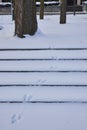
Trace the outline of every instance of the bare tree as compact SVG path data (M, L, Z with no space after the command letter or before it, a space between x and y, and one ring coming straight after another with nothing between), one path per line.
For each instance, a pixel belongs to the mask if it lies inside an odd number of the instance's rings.
M37 26L36 11L36 7L35 0L13 0L15 1L14 3L15 7L14 11L15 9L15 34L19 36L19 37L23 37L24 34L34 35L37 30Z
M61 0L60 15L60 24L65 24L66 22L66 0Z

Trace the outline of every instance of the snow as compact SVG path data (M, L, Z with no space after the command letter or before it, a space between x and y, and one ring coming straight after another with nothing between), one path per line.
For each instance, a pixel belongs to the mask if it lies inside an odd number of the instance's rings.
M49 2L44 2L44 5L59 5L59 2L55 1L47 1ZM36 2L36 5L40 5L40 2Z
M23 129L30 130L70 130L86 130L87 128L87 73L82 71L87 71L87 60L82 60L87 58L87 28L86 30L87 22L87 14L80 14L73 16L72 14L67 16L67 24L59 24L59 15L45 15L44 20L40 20L38 14L37 16L38 24L38 28L37 33L33 36L26 35L23 39L14 36L14 22L11 15L0 15L0 49L19 49L37 49L33 51L20 51L22 50L12 51L10 50L0 51L0 59L2 59L0 62L0 86L0 101L6 101L9 103L0 103L0 130L25 130ZM32 103L32 101L69 101L65 103ZM22 101L23 103L10 104L9 101ZM23 57L27 61L18 61L20 60L15 61L15 59L22 59ZM17 71L21 71L17 73L13 72L7 72L12 70ZM12 84L15 86L8 86L4 86L7 84ZM29 71L28 73L20 72L22 71ZM79 71L81 72L75 73L71 71ZM42 71L52 71L48 73ZM57 73L54 71L63 71ZM7 58L10 62L5 61ZM41 52L38 48L42 48ZM61 50L55 50L56 48L58 49L60 48ZM79 50L75 50L75 48L79 48ZM24 84L27 86L20 86ZM70 50L71 47L74 50ZM43 73L39 73L40 70ZM17 84L21 84L18 87ZM32 84L29 87L28 84ZM53 84L55 86L49 86ZM42 84L44 86L39 86ZM66 50L62 50L63 48ZM43 59L42 61L39 59ZM52 59L48 60L45 59ZM37 72L30 72L35 71ZM13 61L10 60L13 59ZM66 71L66 73L63 72ZM36 86L33 85L36 84Z
M82 2L85 4L87 4L87 1Z
M24 58L29 59L27 58L32 59L52 59L50 58L58 60L59 59L63 59L61 58L66 59L71 59L69 58L73 59L74 58L79 59L86 58L87 56L86 50L81 51L77 50L79 51L66 51L62 50L64 51L59 51L55 50L56 51L50 50L51 51L47 50L44 54L44 50L40 51L35 51L34 52L30 51L23 52L21 51L12 52L12 51L4 53L5 52L0 52L1 56L0 54L0 59L4 59L9 57L9 59L13 59L11 58L16 59L14 58L20 59ZM36 56L35 52L37 53L37 54ZM62 54L60 53L62 52Z
M65 70L70 71L70 70L73 71L83 71L87 70L87 61L69 61L71 62L65 61L61 61L61 60L59 61L55 60L53 61L25 61L27 62L21 61L22 62L18 61L14 61L9 63L10 62L2 61L0 63L0 71L6 71L4 70L10 71L8 70L12 71L13 70L18 71L16 70L22 71L20 70L25 71L30 70L32 71L36 71L34 70L39 71L51 71L49 70L54 71L59 71L57 70L61 71L63 70L67 71ZM22 63L22 67L21 65Z
M24 103L27 101L68 101L66 100L70 101L74 102L74 101L78 102L87 101L87 88L85 87L80 87L78 90L78 87L75 87L74 89L71 87L70 86L66 87L56 87L54 90L54 87L48 87L48 88L44 86L45 87L39 87L41 86L35 87L27 87L23 88L22 86L21 91L20 90L21 85L18 89L17 87L15 88L10 88L10 93L12 94L9 94L9 90L8 86L7 88L1 88L0 91L0 100L5 101L15 101L19 100L20 101L24 101ZM4 96L3 98L3 94L4 92ZM7 100L8 99L10 100Z
M24 104L14 105L8 105L2 104L4 105L0 105L1 110L0 115L1 116L0 120L1 124L0 127L4 130L10 129L13 130L21 130L28 129L35 130L40 129L45 130L43 129L55 130L59 129L63 130L67 130L80 129L78 130L86 129L87 127L87 105L80 105L74 104L76 105L70 104L65 105L63 104L48 104L46 105L42 104L38 105L32 104L28 104L22 105Z
M86 36L87 30L85 29L87 21L87 16L86 14L84 15L76 15L75 17L72 15L68 15L67 18L67 24L61 25L59 23L59 16L45 16L44 20L39 20L39 16L38 19L38 28L39 28L35 36L26 36L26 39L22 39L15 37L14 36L14 22L11 21L12 17L10 15L8 20L8 16L0 16L0 23L3 28L0 32L0 42L5 44L0 44L0 48L34 48L54 48L56 47L65 48L69 47L68 48L74 47L73 48L79 47L79 48L83 47L83 48L87 47L86 41L87 37Z
M58 6L59 2L55 1L50 1L48 2L44 2L45 5L50 5L57 4ZM11 2L0 2L0 5L3 6L11 5ZM36 2L36 5L40 5L40 2Z
M11 2L0 2L0 5L4 6L9 5L11 5Z

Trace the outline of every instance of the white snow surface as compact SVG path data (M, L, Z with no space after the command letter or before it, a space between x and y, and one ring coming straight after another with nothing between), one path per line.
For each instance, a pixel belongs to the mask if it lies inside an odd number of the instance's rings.
M85 4L87 4L87 1L82 2Z
M11 2L0 2L0 5L4 6L9 5L11 5Z
M47 1L49 2L44 2L45 5L49 5L58 4L60 3L56 1ZM40 5L40 2L36 2L36 5Z
M45 101L43 100L50 101L87 101L87 87L70 87L72 86L64 87L45 87L47 86L41 87L39 86L35 87L29 86L31 87L11 87L0 87L0 100L5 101L11 100L15 101L18 100L24 102L21 104L0 104L0 130L78 130L87 130L87 104L76 103L56 104L39 104L26 103L26 101ZM87 14L82 15L67 15L67 24L59 24L59 15L45 15L44 20L40 20L38 15L37 17L38 23L38 29L35 35L33 36L26 35L23 39L14 36L14 21L12 21L12 16L8 15L0 15L0 49L4 49L13 48L13 49L20 48L24 49L25 48L51 48L87 48ZM35 59L39 58L40 59L50 59L50 58L54 59L56 58L57 60L49 61L25 61L27 62L21 61L14 61L12 62L0 61L0 71L17 70L33 70L31 71L38 70L43 70L41 71L48 70L62 70L68 70L87 71L87 61L69 61L71 62L58 60L62 58L67 59L73 58L80 59L87 58L87 50L79 50L69 51L63 50L59 51L55 50L55 51L51 50L51 51L47 50L44 54L44 50L42 51L28 51L24 52L20 51L15 52L13 51L5 51L7 52L0 51L0 59L16 59L20 59L24 58ZM78 85L76 84L83 85L87 85L87 73L77 73L75 74L71 72L67 73L60 73L60 72L56 74L51 72L47 74L45 73L30 73L29 74L17 73L19 74L13 73L15 74L9 73L0 73L0 83L2 85L11 83L12 84L22 83L24 84L28 83L33 84L51 84Z
M38 30L36 34L33 37L31 36L26 35L26 37L25 39L21 39L16 37L14 37L14 22L12 22L12 17L10 16L0 16L0 26L4 27L2 28L4 29L0 30L0 48L35 48L54 48L56 47L65 48L69 47L67 48L74 47L72 48L80 47L78 48L85 47L83 48L87 47L86 40L87 39L86 35L87 31L86 29L87 19L87 15L85 14L83 15L76 15L75 17L72 15L68 15L67 18L67 24L60 25L59 22L59 16L55 15L56 16L50 15L52 16L45 16L44 20L39 20L39 15L38 18Z

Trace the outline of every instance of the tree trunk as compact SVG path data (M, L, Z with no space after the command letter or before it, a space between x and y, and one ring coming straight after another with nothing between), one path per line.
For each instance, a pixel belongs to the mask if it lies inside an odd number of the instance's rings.
M44 19L44 0L40 0L40 19Z
M65 24L66 22L66 0L61 0L60 15L60 24Z
M16 33L19 37L23 37L24 34L34 35L37 30L37 26L36 11L36 7L35 0L15 0L15 35Z

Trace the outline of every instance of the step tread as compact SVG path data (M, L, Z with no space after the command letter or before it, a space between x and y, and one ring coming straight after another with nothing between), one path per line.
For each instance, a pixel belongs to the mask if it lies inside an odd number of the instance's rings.
M56 73L41 73L37 72L35 73L29 72L31 73L0 73L0 84L45 84L43 85L47 84L45 85L49 84L60 85L60 84L67 85L78 85L78 84L82 85L86 85L87 83L87 73L71 73L73 72L65 73L60 73L62 72Z
M47 61L24 61L26 62L22 61L0 61L0 71L87 71L87 61L59 61L57 60L53 61L49 61L45 60Z
M23 51L9 51L3 52L5 51L0 51L0 59L87 59L87 50L77 50L79 51L75 50L66 50L68 51L64 50L44 50L46 51L43 50L41 51L25 51L27 52Z
M18 101L16 100L21 101L87 101L87 87L82 88L82 87L79 88L75 87L73 88L69 87L65 88L67 87L62 87L62 88L60 87L56 88L58 87L54 88L54 87L49 88L51 87L46 88L48 87L43 87L43 88L39 86L40 87L26 87L28 88L21 87L17 88L19 87L14 87L0 88L0 100L4 101L9 100L14 101L14 100Z

